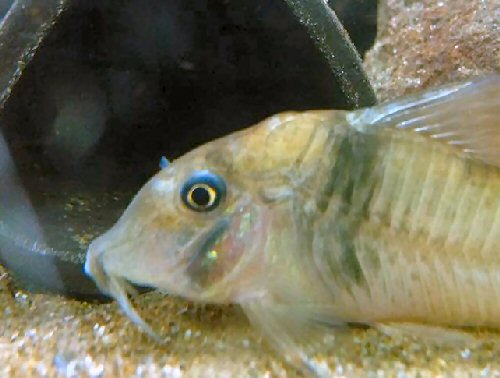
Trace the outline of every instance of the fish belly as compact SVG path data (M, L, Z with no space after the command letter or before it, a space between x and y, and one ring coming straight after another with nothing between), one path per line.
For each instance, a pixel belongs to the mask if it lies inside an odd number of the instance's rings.
M399 134L390 138L379 157L380 172L376 178L370 181L371 190L365 214L356 224L356 230L351 235L351 256L343 256L347 250L337 238L330 243L330 279L328 283L338 317L347 321L376 322L393 321L426 323L442 325L500 327L500 169L465 158L451 147L422 138ZM332 219L330 227L338 227ZM366 190L355 186L353 190Z

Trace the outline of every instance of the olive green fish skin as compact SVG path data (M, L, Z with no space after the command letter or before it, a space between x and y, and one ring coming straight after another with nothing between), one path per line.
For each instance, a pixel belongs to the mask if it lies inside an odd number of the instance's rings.
M500 326L500 173L498 168L457 156L451 149L439 144L430 144L424 136L406 135L395 132L377 140L379 154L367 164L362 176L354 179L352 187L337 187L322 218L313 222L313 250L318 261L328 261L327 269L322 269L324 284L328 285L340 318L367 322L400 321L450 325L478 325L496 327ZM344 193L357 193L357 202ZM346 158L352 168L354 159ZM355 169L348 174L356 175Z
M344 136L339 135L328 148L327 158L316 172L316 176L324 176L323 183L313 183L317 187L315 203L319 206L304 228L311 236L309 249L314 254L315 266L321 274L323 283L331 294L335 317L345 320L370 323L390 321L425 323L456 326L477 326L500 327L500 165L486 164L480 159L471 158L452 145L433 140L412 130L403 130L396 128L381 128L367 133L357 132L348 127ZM476 118L491 123L492 140L479 143L490 143L499 157L500 123L499 81L497 76L490 86L489 94L494 106L484 105L485 110L493 108L493 114L487 119L480 114Z
M337 325L350 322L372 325L387 323L500 327L500 74L429 91L419 95L355 112L337 111L288 112L273 116L250 128L201 146L178 159L155 175L139 192L115 226L92 243L87 254L86 271L103 291L116 298L126 313L147 332L153 333L131 306L127 298L128 282L151 286L193 301L240 304L250 320L291 363L309 371L311 365L306 352L298 343L312 338L319 324ZM226 181L227 193L217 208L204 213L187 208L180 197L182 186L193 177L193 172L214 174Z

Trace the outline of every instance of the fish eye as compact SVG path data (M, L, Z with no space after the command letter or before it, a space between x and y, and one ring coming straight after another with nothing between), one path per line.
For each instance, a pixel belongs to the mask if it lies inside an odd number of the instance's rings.
M226 192L226 186L224 180L219 176L207 170L201 170L193 173L184 183L181 188L180 194L183 202L186 207L194 211L201 212L207 212L213 210L218 207L221 201L225 198Z

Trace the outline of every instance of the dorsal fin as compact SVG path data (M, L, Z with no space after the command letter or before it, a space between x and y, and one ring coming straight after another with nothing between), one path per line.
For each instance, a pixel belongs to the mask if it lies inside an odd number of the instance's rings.
M442 87L414 96L354 112L348 115L348 119L357 130L365 132L381 127L393 127L410 130L423 134L454 146L471 157L482 161L493 166L500 167L500 74L492 74L469 82Z

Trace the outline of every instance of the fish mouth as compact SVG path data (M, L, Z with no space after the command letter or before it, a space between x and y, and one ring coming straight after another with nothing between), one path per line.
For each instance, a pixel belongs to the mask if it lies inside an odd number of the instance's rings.
M125 277L112 273L107 269L104 259L105 254L117 246L109 246L103 247L99 241L101 239L96 239L89 246L84 267L84 272L93 279L99 290L116 300L124 314L144 332L157 342L161 343L165 342L138 313L131 303L129 296L134 298L138 296L138 292L132 284ZM208 227L200 232L197 236L181 248L179 253L189 255L186 251L191 250L206 250L227 228L230 222L228 218L223 218L214 226ZM170 267L170 271L165 273L170 273L172 281L177 282L181 282L183 278L176 275L176 272L180 272L182 267L186 265L190 266L193 262L180 259L177 263ZM186 290L182 293L184 297L196 297L196 293Z
M115 299L126 316L142 330L156 341L161 343L165 342L141 317L133 306L129 296L136 297L137 291L132 284L147 285L190 300L205 302L214 302L220 294L220 285L224 286L229 284L228 280L223 280L215 285L209 290L193 286L193 277L197 272L196 260L192 257L202 254L212 247L231 226L233 217L225 216L202 229L186 243L178 248L174 255L185 256L175 260L164 272L164 276L168 276L168 280L164 282L165 286L155 286L153 282L141 281L138 276L128 277L114 267L112 261L106 255L123 246L116 240L98 238L91 243L88 249L84 269L85 273L95 281L97 287L104 293ZM247 204L241 202L234 213L239 213ZM230 275L230 281L235 278Z
M93 243L91 243L88 250L84 267L84 271L87 276L91 277L94 281L99 290L105 294L110 295L108 288L109 284L108 276L105 271L102 262L102 253L97 253L93 247Z
M103 251L95 250L92 243L89 248L84 268L85 273L95 281L97 287L104 293L115 299L126 316L143 331L160 344L165 342L142 318L133 306L128 296L137 297L138 293L129 281L122 277L108 273L105 268L103 261Z

